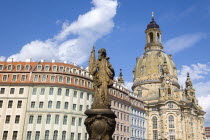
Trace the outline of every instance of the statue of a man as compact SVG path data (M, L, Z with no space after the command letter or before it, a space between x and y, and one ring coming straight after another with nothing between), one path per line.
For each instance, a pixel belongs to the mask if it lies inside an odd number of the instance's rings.
M94 96L94 100L92 105L92 109L94 109L110 108L110 102L108 96L108 90L113 84L113 79L115 74L111 64L109 62L109 57L106 57L106 50L103 48L98 51L98 60L95 59L95 53L94 46L93 48L89 62L89 71L90 73L93 77L95 94Z

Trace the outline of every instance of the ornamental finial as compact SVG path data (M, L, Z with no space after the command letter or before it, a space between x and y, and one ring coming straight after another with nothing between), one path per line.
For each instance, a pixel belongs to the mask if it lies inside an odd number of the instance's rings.
M154 20L154 12L152 12L152 20Z

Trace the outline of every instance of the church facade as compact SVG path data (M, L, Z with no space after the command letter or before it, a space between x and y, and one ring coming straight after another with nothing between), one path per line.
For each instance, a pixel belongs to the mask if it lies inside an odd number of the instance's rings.
M161 31L158 24L155 21L153 16L152 21L147 25L146 34L146 39L145 52L141 57L136 59L136 65L133 72L134 76L134 82L132 88L135 94L138 94L145 103L146 116L147 120L147 125L146 136L148 140L205 140L204 129L204 116L205 112L203 110L199 105L195 95L195 90L193 87L189 74L186 77L186 88L184 89L179 85L178 80L177 70L171 56L166 54L163 49L163 46L161 42Z

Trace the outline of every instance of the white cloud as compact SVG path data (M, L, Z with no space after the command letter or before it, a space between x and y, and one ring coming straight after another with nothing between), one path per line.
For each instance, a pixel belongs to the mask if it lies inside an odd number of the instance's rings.
M185 65L182 66L181 70L178 71L179 75L178 76L180 85L185 86L185 82L187 77L187 72L191 73L190 74L190 76L193 81L197 80L204 79L206 75L208 75L210 71L210 63L204 64L196 63L198 64L193 64L189 66Z
M167 53L171 53L173 54L180 51L193 46L202 39L205 38L206 35L203 33L194 33L192 34L187 34L183 35L170 39L164 43L165 50Z
M60 33L56 35L52 38L48 39L45 41L36 40L29 43L22 47L22 49L17 53L10 56L16 60L22 61L26 58L32 58L33 60L48 59L66 60L80 64L84 63L88 58L93 44L100 38L105 35L111 32L114 26L113 18L116 14L117 4L118 6L117 0L92 0L92 4L94 5L89 12L79 16L77 20L72 23L68 23L68 21L64 22Z
M187 76L187 72L191 73L190 74L191 79L193 83L193 87L195 88L196 92L195 92L199 102L199 105L202 106L202 107L206 113L205 118L205 122L206 126L210 125L210 101L210 79L209 81L210 73L210 63L203 64L197 63L198 64L193 64L189 66L184 65L184 67L183 65L180 71L179 69L179 82L181 85L185 85L185 83Z
M125 87L131 91L132 91L132 88L133 82L125 81Z
M2 56L0 56L0 61L5 61L6 57Z
M205 124L206 126L210 126L210 102L209 104L210 98L210 94L206 96L204 96L198 97L199 104L201 105L206 113L205 116Z

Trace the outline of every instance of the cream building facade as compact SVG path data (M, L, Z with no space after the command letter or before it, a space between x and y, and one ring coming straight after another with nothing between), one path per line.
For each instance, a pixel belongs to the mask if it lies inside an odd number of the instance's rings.
M192 84L189 74L187 75L186 79L186 88L184 89L181 88L178 82L177 70L173 61L171 55L168 55L164 52L161 40L162 33L160 29L158 24L154 21L154 17L152 17L152 21L147 25L146 34L146 41L145 52L141 57L136 59L136 65L133 72L134 76L134 83L132 87L134 93L140 96L145 103L146 116L147 122L147 128L146 132L148 140L205 140L204 131L204 115L205 113L199 105L195 95L195 91Z
M10 58L6 61L0 62L0 139L5 140L88 140L88 135L84 123L86 116L84 113L86 109L89 109L94 99L93 92L92 77L87 70L72 63L62 62L57 62L53 59L50 63L43 60L33 63L31 59L28 59L24 62L17 62ZM109 89L109 93L111 101L111 108L115 113L118 118L116 120L117 123L115 132L113 136L114 140L130 140L131 138L130 132L132 125L130 122L132 114L131 108L136 110L133 112L137 120L144 119L145 122L145 115L144 105L138 96L134 94L125 87L122 80L123 78L121 74L121 79L115 80L113 87ZM132 136L132 139L138 140L142 137L140 133L138 135ZM146 127L142 127L142 131L145 131ZM140 117L139 111L142 113Z

